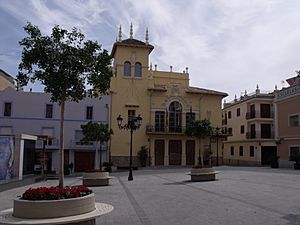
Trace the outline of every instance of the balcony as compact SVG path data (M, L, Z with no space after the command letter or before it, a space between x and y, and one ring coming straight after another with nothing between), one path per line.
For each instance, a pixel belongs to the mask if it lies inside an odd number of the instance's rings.
M247 112L246 114L246 118L247 120L256 118L263 119L270 119L274 118L274 113L272 112L267 113L258 111L250 111L252 112Z
M274 132L264 133L259 132L255 131L256 132L247 132L246 134L246 138L249 139L274 139L275 135L274 136Z
M57 149L59 146L59 140L57 139L51 139L53 140L49 140L47 144L45 146L46 149ZM37 140L36 143L35 147L38 149L42 149L43 147L43 140Z
M96 143L91 141L89 142L82 142L79 140L71 140L70 147L76 149L95 149L96 147Z
M184 134L185 131L185 127L181 126L176 126L160 127L156 127L152 125L147 125L146 128L146 133L149 134Z

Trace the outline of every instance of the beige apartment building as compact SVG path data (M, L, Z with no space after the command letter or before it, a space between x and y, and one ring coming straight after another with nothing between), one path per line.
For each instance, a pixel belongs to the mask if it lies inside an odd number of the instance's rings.
M142 118L142 124L139 130L133 131L133 166L140 166L137 157L137 153L144 145L149 151L151 160L150 165L191 165L197 162L199 148L207 149L211 148L216 157L216 143L211 143L209 138L200 144L195 138L189 138L184 134L186 122L189 118L194 119L209 119L214 127L221 126L221 117L222 113L221 106L222 100L227 94L222 92L189 86L189 78L188 67L181 73L172 71L172 66L169 71L159 71L156 65L152 66L149 61L150 54L155 47L149 43L148 32L146 32L146 38L145 42L133 38L131 27L130 38L122 41L122 35L120 30L118 39L114 44L111 54L114 60L113 66L114 72L111 82L111 111L110 123L114 133L111 142L111 159L116 166L123 167L128 167L129 163L130 135L130 131L120 130L117 124L117 118L120 114L126 122L134 116L140 115ZM219 148L221 151L221 143Z
M14 78L3 70L1 68L0 71L0 91L1 91L7 88L8 87L16 88L15 87L14 82Z
M223 163L231 165L264 165L269 164L272 159L277 156L277 151L274 133L274 93L261 92L258 86L254 93L248 94L246 93L238 99L236 97L233 102L224 103L223 114L223 128L227 130L230 135L223 142Z
M300 76L299 76L288 79L287 80L290 86L281 90L275 92L275 100L277 124L276 128L276 137L278 146L279 166L282 167L292 167L295 162L288 161L291 155L300 155Z

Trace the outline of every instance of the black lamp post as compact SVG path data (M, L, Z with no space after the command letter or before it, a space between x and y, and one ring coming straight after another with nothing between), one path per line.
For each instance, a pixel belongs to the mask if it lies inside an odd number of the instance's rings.
M137 117L135 116L131 118L130 119L127 124L122 125L123 119L120 114L117 118L117 121L119 129L123 129L130 130L130 161L129 172L128 181L132 181L133 180L132 167L132 141L133 131L139 129L141 125L142 121L142 118L139 114Z

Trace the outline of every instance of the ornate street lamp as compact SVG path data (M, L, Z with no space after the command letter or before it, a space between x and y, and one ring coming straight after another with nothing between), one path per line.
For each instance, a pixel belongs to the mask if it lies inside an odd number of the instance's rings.
M132 141L133 131L139 129L142 123L142 118L139 114L137 117L135 116L131 118L130 119L127 124L122 125L123 121L123 119L120 114L117 118L117 122L119 129L123 129L130 130L130 159L129 172L128 181L132 181L133 180L132 167Z

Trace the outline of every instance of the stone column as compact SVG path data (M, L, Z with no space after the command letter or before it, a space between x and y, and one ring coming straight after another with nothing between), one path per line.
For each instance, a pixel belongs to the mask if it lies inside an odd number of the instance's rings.
M164 164L165 166L169 165L169 140L167 139L165 139L164 144L165 144L164 155Z
M182 154L181 165L186 165L186 140L182 140L182 152L181 156Z

